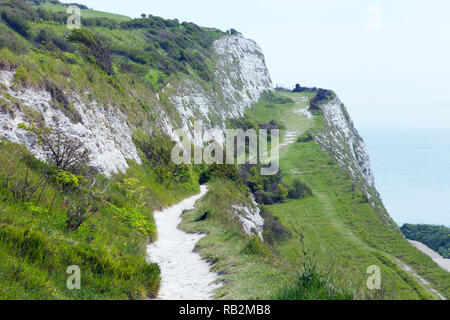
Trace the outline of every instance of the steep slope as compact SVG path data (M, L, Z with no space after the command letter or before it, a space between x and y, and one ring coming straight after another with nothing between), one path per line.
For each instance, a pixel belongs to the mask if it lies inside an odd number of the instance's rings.
M128 125L130 121L116 105L99 105L95 98L90 100L91 93L87 90L82 99L76 92L67 100L77 117L75 121L61 109L54 105L51 93L44 89L33 87L20 87L15 85L17 68L14 63L6 60L3 64L5 70L0 70L0 82L3 86L3 104L7 111L0 116L0 136L13 142L26 145L36 156L40 157L41 151L35 141L22 129L18 128L19 123L28 123L36 121L29 114L42 115L41 121L48 126L58 126L68 134L85 141L92 154L92 164L106 174L122 172L128 168L126 158L141 163L131 139L132 132L139 127ZM271 89L271 81L260 48L252 41L239 36L224 36L214 42L214 47L221 51L214 51L216 61L215 76L219 79L217 89L205 88L202 82L183 77L168 82L163 90L157 94L159 100L164 97L166 102L164 106L158 101L153 107L160 110L160 119L164 124L163 129L170 136L174 129L183 128L193 142L194 120L203 122L205 128L218 127L225 130L224 124L226 119L242 116L245 109L258 100L261 93ZM164 111L165 108L176 112ZM144 126L143 130L151 129ZM66 81L70 83L70 76Z
M263 124L271 120L281 121L285 126L281 151L280 166L284 185L291 186L297 178L312 188L312 196L296 200L287 199L281 203L263 206L265 244L254 245L254 239L246 235L243 228L233 215L233 206L242 203L246 192L221 180L212 182L209 196L198 205L198 209L186 215L183 224L184 230L208 233L207 237L199 242L198 249L207 259L215 262L214 270L222 275L224 286L217 290L217 298L271 298L295 281L294 276L308 259L303 250L301 243L305 244L310 256L314 257L320 270L327 272L331 267L333 276L342 287L352 291L355 298L386 299L426 299L448 297L450 285L450 276L429 258L412 247L403 237L385 211L370 180L359 172L357 158L367 159L362 140L354 129L349 116L345 117L343 108L336 98L321 105L322 112L312 116L308 110L310 99L315 95L308 93L291 93L279 92L275 96L292 99L290 103L280 103L276 104L263 98L246 113L248 118ZM368 290L366 286L367 275L366 271L372 265L381 269L382 290ZM313 138L296 141L297 137L302 137L308 132ZM197 218L208 211L208 218L200 222ZM357 147L351 148L347 140L352 140ZM236 225L241 232L236 233ZM364 167L369 166L366 159Z
M0 264L5 280L14 290L2 287L3 297L53 298L47 287L59 298L141 298L158 291L160 272L156 265L143 263L146 243L155 239L156 233L151 211L171 204L198 191L198 179L216 167L182 167L180 172L164 160L170 156L173 129L184 128L194 144L201 145L204 141L194 139L194 121L202 120L204 129L217 128L215 139L222 141L227 119L262 127L284 125L280 174L274 177L278 189L264 190L265 184L273 183L244 170L244 175L255 180L245 185L232 169L211 179L209 192L194 210L183 215L182 226L186 231L208 233L196 247L226 283L216 291L216 298L273 298L286 284L295 282L298 270L307 259L301 245L305 244L316 258L320 270L328 270L333 263L342 271L335 275L339 287L350 288L355 298L439 298L437 292L449 298L449 276L403 238L379 199L364 142L357 132L345 108L336 96L320 104L312 115L307 109L315 93L274 92L261 50L255 42L235 33L200 27L195 24L153 17L130 19L87 10L82 20L84 29L72 31L66 27L65 7L56 1L19 1L0 2L0 96L1 176L2 213L0 225L0 253L6 262ZM82 177L68 189L53 177L41 194L17 200L8 182L14 171L16 181L26 181L30 171L35 179L50 171L48 164L33 160L31 169L28 152L16 144L24 145L38 158L45 159L42 143L20 123L40 127L59 127L67 136L84 142L90 153L90 164L106 176L94 176L85 187ZM71 214L67 206L92 193L90 182L101 195L101 208L90 208L100 215L92 217L93 227L86 224L73 232L67 232ZM65 288L65 262L73 260L88 272L88 286L76 294ZM375 292L365 290L366 270L371 265L380 266L383 277L383 290ZM288 198L289 192L296 184L302 196ZM37 244L36 249L24 250L30 238ZM347 289L326 298L346 296ZM103 283L114 283L110 290L104 291ZM309 132L308 137L296 143L297 137ZM269 202L257 208L254 201Z
M323 130L314 135L316 141L339 165L349 171L353 179L360 183L369 202L386 224L394 230L398 231L398 227L388 214L381 201L375 187L375 181L370 162L370 158L368 154L363 140L356 129L344 105L336 95L330 100L319 107L323 113L324 125L324 130Z
M162 93L168 98L170 106L175 108L179 122L171 121L169 113L164 113L164 119L167 119L165 128L167 133L171 134L173 129L183 128L194 143L202 145L202 141L195 141L193 136L194 121L201 121L205 128L218 128L225 131L225 120L243 116L245 109L257 102L262 92L272 89L272 84L261 49L254 41L246 39L240 35L225 35L214 41L213 48L215 65L214 70L215 84L212 88L190 78L181 79L173 84L169 82ZM219 132L216 139L223 142L223 137Z

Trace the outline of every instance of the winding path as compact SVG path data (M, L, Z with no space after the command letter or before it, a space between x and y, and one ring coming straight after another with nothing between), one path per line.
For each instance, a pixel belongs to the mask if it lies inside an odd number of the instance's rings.
M196 244L204 235L196 234L189 234L182 231L177 227L181 221L181 216L183 211L193 209L196 201L203 197L207 192L207 186L201 186L201 190L200 194L188 198L178 204L163 210L154 213L154 217L158 233L158 239L155 243L148 245L147 252L150 261L158 263L161 269L161 275L162 279L158 299L171 300L207 300L213 298L213 291L220 285L215 283L218 278L217 274L210 272L210 266L206 261L202 260L199 254L193 251Z

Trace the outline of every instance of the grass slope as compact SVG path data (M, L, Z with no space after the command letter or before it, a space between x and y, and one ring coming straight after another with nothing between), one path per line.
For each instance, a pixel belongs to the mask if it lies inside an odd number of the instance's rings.
M430 299L439 297L431 290L435 289L448 298L450 294L450 277L429 258L411 246L402 236L385 225L354 185L348 173L337 165L314 141L294 143L281 149L280 165L283 173L283 182L288 185L297 177L313 190L313 197L297 200L289 200L284 203L266 206L292 236L272 244L263 244L257 255L247 256L242 249L252 240L241 233L239 223L222 222L230 218L229 200L240 202L245 192L223 183L213 183L210 187L210 193L199 205L198 210L186 214L182 226L185 230L205 232L209 235L198 243L198 249L207 259L215 262L214 269L223 274L224 285L217 293L217 298L264 298L279 297L278 292L295 279L297 272L305 262L306 258L299 240L303 235L305 245L314 257L320 272L326 273L330 268L334 269L333 276L343 288L354 288L356 298L407 299ZM263 122L274 120L280 121L291 131L299 136L308 129L322 130L323 119L320 115L309 120L297 111L306 108L311 97L310 93L276 93L294 101L287 104L274 104L262 99L246 113L251 119ZM371 265L380 266L382 276L382 290L374 293L364 289L367 277L366 270ZM201 222L195 220L205 212L210 212L212 217ZM418 279L416 274L431 283L426 285ZM415 271L411 273L405 265Z
M122 22L131 20L131 18L124 15L117 14L104 12L95 10L87 9L81 9L81 18L105 18L110 19L117 22ZM69 7L56 3L52 3L49 1L44 1L36 6L53 12L60 13L65 13Z
M141 166L131 163L127 173L104 179L104 186L110 185L105 194L107 201L100 211L77 230L73 232L65 231L67 209L63 202L76 201L77 195L69 192L61 192L53 182L49 185L38 202L35 196L27 201L14 201L10 192L4 183L5 170L12 167L16 177L23 178L26 173L33 180L46 165L34 159L28 174L25 168L25 159L32 158L24 148L1 140L0 148L0 299L139 299L156 294L160 282L159 267L155 264L148 264L145 258L145 247L156 235L152 215L153 210L169 205L198 192L198 183L168 186L159 184L156 176L148 165ZM135 179L144 199L143 208L139 213L129 210L135 215L122 217L111 205L128 210L134 205L122 186L125 179ZM78 265L81 270L81 290L69 290L65 284L69 276L66 271L70 265ZM55 195L54 206L50 205ZM143 226L150 227L144 231Z

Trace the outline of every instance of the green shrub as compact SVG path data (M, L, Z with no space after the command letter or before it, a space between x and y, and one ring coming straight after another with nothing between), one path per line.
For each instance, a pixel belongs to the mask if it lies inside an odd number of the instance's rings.
M293 185L289 188L288 197L291 199L299 199L307 197L312 196L312 190L306 184L302 182L301 182L298 178L293 181Z
M35 40L37 43L46 45L51 44L52 44L57 48L63 51L67 52L71 52L72 50L72 46L70 42L66 39L61 36L59 36L49 29L41 29L38 34Z
M267 205L272 205L276 203L277 201L277 197L274 193L270 192L262 191L256 191L254 195L257 203Z
M80 179L84 179L83 178L82 176L78 176L66 171L59 171L56 177L56 181L61 185L65 187L74 188L79 186Z
M297 142L302 143L304 143L309 142L313 140L313 137L311 133L307 131L308 132L305 132L301 135L298 137Z
M261 211L261 215L264 220L264 224L263 235L264 239L267 243L272 244L284 241L290 238L291 234L289 230L284 227L277 217L273 216L272 212L267 209L264 205Z
M27 52L27 48L25 46L22 41L19 40L16 34L15 34L6 27L1 24L0 25L0 48L7 48L13 52L19 54L23 54Z
M404 224L401 228L402 233L404 234L407 239L418 241L426 245L447 259L450 258L450 228L444 226L430 225L420 225Z
M277 197L279 201L280 202L284 201L288 196L288 190L284 185L280 184L277 187Z
M206 183L213 178L221 178L229 180L238 181L239 179L239 175L237 169L235 165L223 164L217 164L213 163L215 164L210 165L206 170L201 173L199 182L202 184Z
M150 222L147 216L146 216L135 208L119 208L111 204L110 205L115 214L113 218L125 223L135 230L145 235L153 235L156 233L156 229L154 225Z
M99 68L109 75L113 73L112 63L112 59L109 51L103 44L101 40L94 34L89 30L85 28L81 29L73 29L71 33L68 38L71 42L80 43L80 48L84 58L89 62L96 64Z
M13 29L20 34L25 37L28 37L30 28L28 24L25 19L21 16L19 14L10 12L2 11L1 14L1 18Z
M178 183L188 183L192 181L192 166L184 164L177 165L173 163L171 157L172 151L176 144L167 134L155 134L148 136L141 134L135 134L133 140L135 144L144 154L146 159L154 169L161 183L169 183L173 182Z
M265 249L263 244L258 236L253 236L246 244L242 250L241 253L245 255L255 255L264 256L266 252L266 249Z

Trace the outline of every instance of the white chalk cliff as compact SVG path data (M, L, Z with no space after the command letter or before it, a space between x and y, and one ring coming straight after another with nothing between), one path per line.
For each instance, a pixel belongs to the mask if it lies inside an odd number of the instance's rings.
M215 127L224 130L224 121L232 117L242 116L245 108L258 101L261 93L272 88L272 83L260 47L253 41L240 36L226 35L215 41L213 45L216 64L215 70L216 82L215 88L206 88L199 82L187 77L176 83L168 84L157 97L165 94L174 109L174 113L164 112L161 107L160 119L163 129L171 136L174 129L183 128L192 140L194 119L204 122L204 130ZM54 127L56 120L67 135L81 139L91 151L91 163L106 174L123 172L128 168L127 159L142 163L130 136L135 129L129 125L125 116L116 106L100 106L94 100L89 104L84 103L75 94L71 101L82 120L75 124L59 109L52 107L52 99L49 93L43 89L29 88L16 90L13 84L15 70L0 70L0 82L3 86L0 96L10 107L0 113L0 136L10 141L26 145L32 153L41 158L42 153L34 138L18 127L19 122L29 124L25 113L13 100L17 99L21 105L38 114L42 115L45 125ZM224 133L220 132L212 138L220 141ZM193 141L198 145L203 141Z

